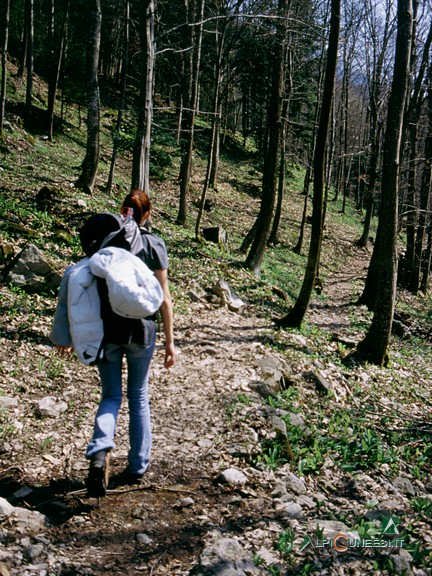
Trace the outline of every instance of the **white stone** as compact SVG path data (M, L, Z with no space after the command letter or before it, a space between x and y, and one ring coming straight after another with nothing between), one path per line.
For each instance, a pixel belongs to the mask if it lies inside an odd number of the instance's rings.
M14 508L7 500L1 497L0 498L0 518L9 516L13 513Z
M242 484L246 484L248 481L248 479L244 473L239 470L232 468L225 470L220 474L220 479L221 481L230 485Z
M140 533L136 535L136 540L141 543L146 544L151 544L153 541L153 539L148 535L144 533Z

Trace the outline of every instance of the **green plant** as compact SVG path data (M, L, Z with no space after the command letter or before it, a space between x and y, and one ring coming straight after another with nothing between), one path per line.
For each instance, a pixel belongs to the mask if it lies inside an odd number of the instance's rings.
M264 560L263 559L259 554L255 554L253 558L254 567L255 566L257 566L258 567L263 565L264 564Z
M48 378L52 379L59 378L64 375L65 366L63 359L57 356L52 356L49 360L46 370L46 375L47 373Z
M6 439L10 437L13 433L15 429L8 411L5 407L0 407L0 439Z
M312 563L307 563L303 565L300 574L303 576L307 576L307 575L317 571L319 570L318 566Z
M423 498L419 497L420 498L412 498L410 502L413 509L417 512L421 513L424 517L428 519L432 519L432 500L427 498Z
M44 439L40 445L40 449L42 452L47 449L54 440L54 438L52 437L48 437Z
M288 528L281 532L278 538L276 546L278 550L282 555L286 556L290 554L294 547L294 543L295 535L294 531L290 528Z
M357 531L361 540L366 540L375 538L377 536L381 535L381 528L373 521L369 521L362 519L356 526Z

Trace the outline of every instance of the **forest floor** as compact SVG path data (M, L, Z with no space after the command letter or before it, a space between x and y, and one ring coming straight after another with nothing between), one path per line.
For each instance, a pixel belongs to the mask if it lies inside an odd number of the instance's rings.
M168 371L162 367L163 349L159 345L154 359L151 381L151 405L154 439L151 469L141 486L120 486L115 477L125 467L128 445L127 410L122 407L111 464L111 481L107 496L98 500L87 499L84 487L87 465L84 457L85 445L91 435L92 421L98 398L98 380L96 368L84 368L75 360L60 362L47 344L13 339L13 325L1 344L2 392L17 399L13 423L20 432L1 445L2 470L0 480L0 494L19 506L47 514L51 526L30 537L23 528L1 525L3 549L0 555L4 574L109 575L187 575L198 563L203 547L223 536L237 539L252 556L259 574L317 573L322 574L367 574L382 573L369 549L343 552L316 550L288 555L276 543L288 528L295 537L297 550L310 521L317 517L316 503L322 494L322 518L344 518L348 527L350 520L367 512L373 501L384 503L389 484L382 471L359 478L325 466L318 474L305 477L305 497L309 499L301 514L293 518L281 517L274 506L272 492L278 481L291 471L297 473L295 463L273 469L262 465L251 465L244 456L259 436L265 435L265 403L254 391L254 384L262 379L262 360L271 357L287 363L299 396L298 415L308 419L306 407L323 402L310 383L298 379L303 373L320 368L320 361L312 358L308 346L314 344L303 337L287 334L284 354L271 346L275 329L271 322L249 313L247 305L241 314L205 302L194 302L188 314L176 318L175 335L179 355L177 365ZM352 249L342 270L334 272L325 282L326 304L312 305L307 317L315 325L348 338L352 335L349 317L356 279L363 276L368 256L364 251ZM340 403L356 401L339 368L325 372L333 388L333 411ZM67 400L67 410L58 416L34 418L35 406L44 393L58 401ZM243 471L248 480L244 485L228 485L217 481L221 471L232 467ZM409 505L405 495L392 489L390 511L400 516ZM375 378L365 377L361 368L354 377L361 382L365 396L374 392ZM49 389L35 385L35 370L41 370L50 365ZM424 521L420 527L427 547L432 541L431 524ZM422 569L410 569L402 556L400 572L426 574Z
M321 261L323 292L314 295L301 330L277 330L271 318L284 314L296 299L307 259L293 252L303 208L303 172L290 166L279 243L267 251L261 280L243 268L237 249L255 220L260 204L261 173L253 157L228 136L217 189L208 194L214 208L206 213L204 225L222 227L229 232L229 247L194 242L192 222L206 168L201 155L196 153L188 228L175 226L178 168L176 147L166 148L175 161L152 186L156 205L153 211L155 231L165 239L170 255L170 281L175 307L175 334L179 357L175 368L164 370L162 341L158 341L150 384L153 434L152 464L142 486L123 486L116 478L126 465L128 447L127 408L122 406L111 463L111 480L107 495L99 500L86 498L85 483L88 466L84 456L100 394L97 370L56 356L49 336L56 300L50 293L29 294L5 281L0 288L0 576L146 575L151 576L229 576L309 574L332 575L429 574L432 561L432 375L430 295L414 297L399 290L396 304L402 332L392 338L389 368L347 361L352 345L362 339L372 317L365 308L352 305L362 290L371 251L355 248L361 216L352 205L342 215L336 202L329 202ZM7 111L10 126L0 151L0 260L3 264L32 242L63 267L80 258L76 232L86 215L103 210L118 211L121 193L129 188L130 160L126 152L119 161L117 189L108 195L104 189L112 133L111 119L103 115L104 154L96 193L90 197L73 188L84 153L85 135L72 106L67 121L54 143L26 132L14 108ZM223 276L246 304L239 312L232 312L211 293L214 281ZM335 549L334 533L351 537L355 544L346 549ZM221 472L231 469L244 473L241 483L221 479ZM400 526L391 538L382 531L385 518ZM399 535L404 545L394 545L394 537ZM217 558L220 568L208 566Z

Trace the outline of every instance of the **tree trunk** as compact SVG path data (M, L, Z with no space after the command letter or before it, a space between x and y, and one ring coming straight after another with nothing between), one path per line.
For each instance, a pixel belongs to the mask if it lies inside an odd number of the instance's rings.
M279 173L277 197L276 207L271 232L268 241L268 245L276 245L278 242L278 233L282 212L282 207L285 190L286 157L287 151L287 123L286 118L288 107L288 99L285 99L283 103L282 118L282 132L280 146Z
M53 142L53 127L54 115L56 96L60 74L65 42L67 25L67 20L69 12L70 0L66 0L64 11L64 16L59 45L57 51L57 59L55 56L54 23L54 1L52 10L51 39L52 44L49 80L48 91L48 135L49 141Z
M423 248L427 219L426 215L429 195L422 186L420 194L417 193L418 160L417 156L418 146L418 138L420 127L420 120L422 115L425 91L425 76L427 72L430 48L432 41L432 22L424 45L420 64L404 119L403 136L402 141L405 141L405 133L409 132L409 150L410 156L408 180L408 191L405 206L407 222L406 229L406 253L404 261L405 267L405 273L401 283L416 295L420 287L420 280L422 264ZM417 58L415 52L417 44L415 36L416 28L414 15L411 67L413 77L417 66ZM415 10L418 3L414 3Z
M399 175L399 161L402 125L403 115L408 83L412 28L412 0L398 0L398 25L393 82L389 101L387 121L384 144L383 169L379 223L380 235L383 240L379 246L379 255L380 269L377 296L372 323L364 339L358 344L357 351L375 364L386 365L388 361L388 346L393 318L396 290L397 258L398 195Z
M368 14L369 31L371 39L371 54L366 53L369 96L370 142L369 164L367 174L368 183L365 201L366 213L363 232L356 244L361 247L365 247L368 243L370 228L373 214L375 189L381 150L381 134L383 126L380 118L383 102L383 71L392 25L391 26L392 15L390 3L385 4L385 20L383 32L379 34L377 20L380 16L375 15L376 7L369 3L366 7ZM372 307L372 304L367 301L369 288L365 285L365 294L361 296L362 303ZM372 261L368 271L373 272ZM371 292L375 293L373 287Z
M314 165L314 184L311 237L308 259L304 278L300 294L294 306L287 315L278 320L278 325L282 327L300 327L308 307L316 279L316 274L320 256L322 238L323 218L325 153L334 92L334 88L338 50L340 23L340 0L331 0L330 29L326 68L323 91L320 118L315 148Z
M10 0L6 0L6 8L4 16L3 25L3 39L1 51L1 59L2 77L0 101L0 140L3 140L3 129L5 113L6 92L7 80L7 65L8 43L9 27L10 5Z
M428 108L428 130L425 142L425 160L421 187L421 195L428 198L426 206L428 217L427 236L428 240L427 244L426 253L422 269L423 274L421 284L421 290L426 294L428 285L428 279L430 271L432 246L432 220L430 214L432 187L432 58L429 67L427 96Z
M100 103L98 79L98 69L101 33L101 22L102 18L100 0L89 3L90 19L88 47L87 57L88 59L87 106L87 137L86 154L83 162L81 174L76 183L76 186L89 194L92 194L96 178L99 158Z
M184 110L185 129L183 133L182 144L182 157L179 175L180 193L179 209L176 222L181 225L186 225L188 209L187 204L188 199L191 175L194 138L194 128L197 111L199 84L199 80L203 26L203 20L205 0L200 0L198 31L198 35L195 43L191 37L191 44L194 55L194 61L191 72L191 89L188 110Z
M259 276L261 272L261 267L268 240L270 235L277 187L277 171L282 129L282 105L284 93L284 74L287 44L286 37L286 28L287 0L279 0L278 7L278 12L280 19L277 24L276 40L271 93L268 108L268 129L269 133L267 150L264 162L262 196L256 231L250 250L245 261L245 266L253 271L255 275Z
M113 148L108 179L106 187L108 194L111 193L115 171L119 137L125 104L127 83L128 62L129 44L129 31L130 9L129 0L125 0L124 25L123 52L123 57L120 100L117 115L116 127L113 140Z
M225 35L225 22L223 30L219 36L218 24L216 24L216 31L215 35L216 41L216 51L215 80L213 100L213 115L212 126L206 173L197 216L195 230L195 236L198 241L201 239L200 229L207 191L211 183L211 179L213 175L213 185L215 176L214 164L218 159L218 154L216 158L215 150L219 151L220 110L220 94L222 79L222 56L224 47Z
M131 189L138 189L142 190L148 194L150 193L150 157L151 131L153 111L153 96L155 53L154 25L155 11L154 0L147 0L141 4L140 19L140 26L142 61L141 94L140 92L139 113L138 122L134 146L132 172Z
M34 13L33 0L26 0L25 8L26 12L27 43L26 60L27 77L26 86L25 117L26 128L31 129L32 102L33 84L34 58Z

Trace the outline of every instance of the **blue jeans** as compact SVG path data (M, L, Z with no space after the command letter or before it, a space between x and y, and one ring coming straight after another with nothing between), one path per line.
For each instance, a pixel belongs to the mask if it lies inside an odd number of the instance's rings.
M114 437L118 412L122 401L122 359L126 356L128 372L127 381L127 394L129 409L129 430L130 448L128 456L129 470L133 473L140 474L145 472L149 465L151 446L150 410L148 394L149 369L155 345L155 337L148 346L134 343L119 345L106 343L104 359L98 366L102 387L102 394L100 403L96 414L93 437L87 448L86 457L90 458L100 450L109 450L115 447Z

